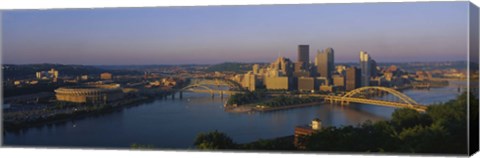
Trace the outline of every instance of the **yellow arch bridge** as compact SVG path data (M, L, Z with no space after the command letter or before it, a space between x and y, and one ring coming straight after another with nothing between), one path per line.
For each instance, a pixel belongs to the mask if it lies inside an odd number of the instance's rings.
M245 93L245 92L242 87L235 82L224 79L216 78L210 78L206 79L202 78L201 79L195 78L196 79L192 79L191 83L185 87L184 87L175 91L179 92L180 98L184 97L183 96L183 92L187 91L191 92L200 93L209 93L213 98L216 94L220 95L223 99L224 94L231 95L239 93ZM216 86L217 87L224 86L222 87L227 87L230 89L226 90L217 89L213 88ZM174 97L174 94L171 96Z
M419 104L415 101L406 95L396 90L389 88L385 87L369 86L366 87L362 87L351 91L342 96L326 95L317 95L313 94L309 96L315 96L324 97L325 101L334 102L338 102L342 105L349 104L350 102L357 103L369 104L383 106L399 108L408 108L416 110L422 112L426 112L427 106ZM377 97L380 96L386 96L381 99L372 99L373 97Z

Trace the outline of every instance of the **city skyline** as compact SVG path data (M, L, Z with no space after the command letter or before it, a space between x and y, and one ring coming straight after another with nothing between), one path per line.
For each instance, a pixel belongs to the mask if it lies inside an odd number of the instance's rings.
M179 7L101 9L37 10L3 11L3 64L49 63L93 65L140 65L213 64L225 62L268 63L281 56L297 61L296 46L306 44L310 46L309 57L312 63L317 51L330 47L335 49L335 61L339 63L358 62L359 51L365 51L372 55L379 62L434 61L451 61L464 60L467 55L467 28L468 12L463 12L468 6L468 2L436 2L420 3L391 3L355 4L275 5L243 6Z

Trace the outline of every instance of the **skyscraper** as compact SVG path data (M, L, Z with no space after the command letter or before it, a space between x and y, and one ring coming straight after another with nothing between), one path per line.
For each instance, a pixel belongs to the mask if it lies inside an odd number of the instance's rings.
M319 50L317 53L316 60L317 72L318 72L320 77L325 77L330 80L331 80L331 76L335 68L334 65L334 51L332 48L328 48L320 52Z
M361 86L369 86L370 76L371 78L371 73L372 67L371 69L372 64L372 60L368 53L364 51L360 51L360 60L361 78Z
M377 77L378 75L377 64L375 60L371 59L370 66L371 70L370 75L371 73L371 77Z
M306 64L310 63L309 62L309 45L299 45L298 48L298 55L297 62L300 63L300 62Z
M298 45L298 57L297 62L294 63L294 71L293 75L296 77L304 76L305 77L310 76L309 61L309 45Z
M254 64L252 67L253 71L253 74L256 74L254 75L259 74L259 65L258 64Z
M276 71L281 73L277 76L291 76L292 74L293 69L293 65L289 58L279 57L278 56L277 60L270 64L270 70Z
M346 69L346 84L345 89L346 91L350 91L360 87L361 85L361 70L355 67L350 67Z

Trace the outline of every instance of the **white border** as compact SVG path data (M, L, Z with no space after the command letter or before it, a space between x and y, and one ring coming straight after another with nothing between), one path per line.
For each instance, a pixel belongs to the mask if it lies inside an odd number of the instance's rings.
M339 0L264 0L260 1L256 0L224 0L220 1L214 0L178 0L174 1L142 0L76 0L78 1L70 0L0 0L0 10L25 9L79 8L94 8L117 7L142 7L165 6L195 6L218 5L243 5L266 4L297 4L320 3L343 3L376 2L424 2L429 0ZM68 149L25 148L0 148L0 153L1 157L36 157L41 156L56 157L83 158L92 156L95 157L140 157L144 158L164 156L169 157L198 157L202 158L219 157L282 157L288 158L295 157L317 157L322 156L348 158L352 156L359 157L400 157L393 155L354 155L324 154L307 154L263 153L227 152L199 152L177 151L144 151L114 150ZM480 0L472 0L473 3L480 7ZM407 156L410 157L434 157L432 156ZM0 51L2 51L1 46L1 30L0 33ZM1 29L1 14L0 12L0 31ZM450 1L448 0L434 0L437 1ZM478 153L475 157L480 157Z

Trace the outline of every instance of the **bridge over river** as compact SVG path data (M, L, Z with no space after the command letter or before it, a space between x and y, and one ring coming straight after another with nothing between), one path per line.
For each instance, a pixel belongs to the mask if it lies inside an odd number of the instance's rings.
M396 90L390 88L384 87L370 86L362 87L351 91L343 95L337 96L333 95L315 94L306 94L306 96L321 97L327 101L333 103L337 102L343 105L349 104L350 102L355 103L359 103L390 107L401 108L407 108L422 112L426 112L427 106L419 104L414 100L408 96Z
M345 94L340 96L333 95L315 94L302 94L306 96L321 97L326 101L331 102L337 102L342 105L346 105L350 103L360 103L399 108L408 108L413 109L417 111L424 112L426 111L427 107L418 103L412 99L408 96L394 89L386 87L371 86L367 86L352 90ZM193 78L189 85L175 91L179 93L180 98L184 97L183 96L183 92L187 91L201 93L209 93L213 98L217 93L222 99L225 94L230 95L240 93L246 93L247 91L243 89L241 85L236 82L229 80L221 78ZM228 89L219 89L215 87L228 87ZM174 97L175 93L171 96Z
M182 98L183 96L183 92L209 93L213 98L217 93L222 99L224 95L231 95L239 93L245 93L246 91L242 86L234 81L222 78L191 78L190 84L180 89L175 90L171 97L175 97L175 93L179 93L179 97ZM228 87L228 89L220 89L220 87Z

